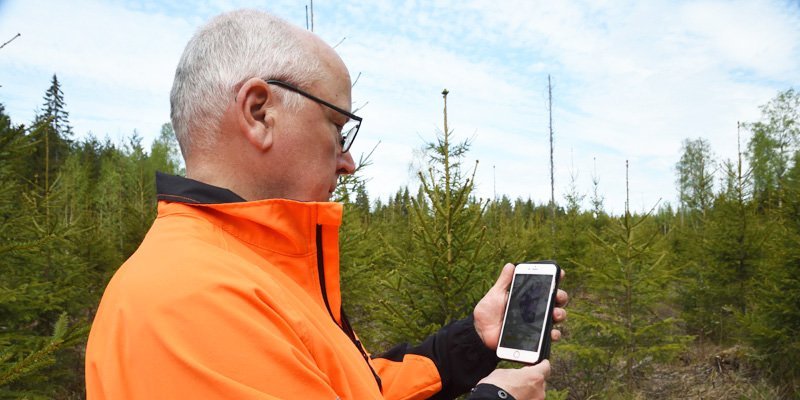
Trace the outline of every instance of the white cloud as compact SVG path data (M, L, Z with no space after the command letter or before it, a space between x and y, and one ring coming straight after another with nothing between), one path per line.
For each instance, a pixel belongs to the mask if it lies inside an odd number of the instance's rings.
M764 3L742 1L730 2L710 1L684 4L680 13L685 23L686 33L697 35L698 39L706 43L711 53L723 69L727 65L749 69L759 75L768 77L789 72L796 72L800 67L800 61L796 56L800 45L797 40L796 30L800 15L799 9L770 7L764 7ZM786 35L794 29L795 34Z
M105 3L81 0L69 2L50 2L36 6L23 2L12 3L6 12L10 21L20 21L14 28L23 33L22 41L9 49L5 56L19 64L29 67L92 80L99 83L127 89L144 90L153 93L163 92L164 87L170 87L175 66L185 41L191 33L191 27L183 19L131 11Z
M315 2L315 30L331 44L346 40L337 48L353 74L363 74L353 93L356 102L370 102L360 113L366 120L353 151L366 151L381 141L367 173L371 197L385 197L414 180L407 170L415 149L441 129L441 89L448 88L449 123L458 139L473 138L473 149L466 159L481 161L477 175L479 196L491 197L495 189L512 197L531 197L539 203L549 200L549 154L547 132L547 74L553 74L554 106L556 197L560 202L569 184L571 170L577 171L579 192L591 192L591 174L596 171L609 208L618 213L624 205L625 159L631 160L631 202L634 209L649 208L659 198L674 199L674 166L683 138L706 137L720 158L735 157L736 121L758 119L758 106L800 79L800 12L795 5L778 1L614 2L491 1L487 0L430 2L381 0L370 2ZM105 3L81 0L74 2L12 2L1 9L0 39L21 30L24 40L0 51L0 95L12 113L37 106L52 72L59 72L75 125L84 121L105 131L126 133L136 128L155 134L168 115L168 95L175 64L186 41L200 23L221 10L250 5L238 0L186 4L153 2ZM299 25L305 24L303 4L287 1L271 2L269 7ZM8 74L18 74L25 82L8 83Z
M557 182L568 182L563 159L566 148L580 148L589 143L594 154L576 150L576 168L581 171L591 170L590 157L610 151L616 165L624 165L624 158L632 159L632 169L648 168L648 173L640 179L631 179L653 203L660 196L672 201L673 169L683 137L707 137L722 157L735 157L736 121L757 119L757 107L783 88L779 82L797 82L798 73L800 32L796 10L787 13L783 4L759 3L760 10L738 3L694 3L700 10L689 11L667 4L651 2L593 9L584 5L532 4L520 5L519 13L502 12L492 5L477 2L472 5L488 16L490 23L504 26L517 38L555 61L556 98L554 116L556 128ZM624 201L624 181L618 172L607 171L614 175L609 200L618 211ZM740 40L755 30L759 32L755 39ZM730 71L750 71L744 76L736 76ZM750 28L736 30L748 21ZM747 21L734 19L747 15ZM727 30L716 28L729 25Z

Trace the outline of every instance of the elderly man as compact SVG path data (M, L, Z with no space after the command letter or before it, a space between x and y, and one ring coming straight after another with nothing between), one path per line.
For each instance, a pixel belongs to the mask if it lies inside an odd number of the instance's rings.
M177 69L171 96L172 120L186 164L187 178L158 175L158 217L137 251L115 274L104 294L90 333L85 360L88 399L394 399L452 398L475 387L469 398L543 398L549 363L509 370L496 369L495 352L512 267L507 264L497 282L467 319L450 324L418 346L401 345L380 356L370 357L346 320L340 301L338 232L343 206L328 202L340 175L354 172L354 163L349 151L361 120L351 113L351 85L348 70L333 49L313 34L260 11L240 11L221 15L202 27L188 43ZM556 308L556 320L564 319L564 309ZM566 293L559 292L560 305L566 302Z

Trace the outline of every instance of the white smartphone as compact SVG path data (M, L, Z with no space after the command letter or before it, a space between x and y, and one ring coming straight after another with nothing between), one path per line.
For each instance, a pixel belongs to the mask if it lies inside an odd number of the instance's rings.
M536 364L549 356L550 344L550 331L552 327L552 315L558 283L560 276L560 269L557 264L549 261L545 262L521 263L516 266L505 311L497 353L498 358L530 364Z

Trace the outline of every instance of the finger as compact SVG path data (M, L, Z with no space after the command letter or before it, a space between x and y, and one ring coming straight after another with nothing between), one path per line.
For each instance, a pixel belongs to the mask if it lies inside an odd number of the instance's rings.
M556 302L559 307L564 307L568 304L569 300L569 296L567 292L563 290L559 289L558 289L556 298Z
M558 323L562 322L566 320L567 314L566 310L557 307L553 309L553 318L554 322Z
M566 270L562 269L560 271L560 281L563 281L565 277L565 271Z
M560 340L562 335L561 334L560 330L556 329L552 329L554 330L551 330L551 337L552 341L556 342Z
M493 287L493 289L506 291L510 285L513 279L514 271L515 267L512 263L508 263L504 265L504 266L498 279Z

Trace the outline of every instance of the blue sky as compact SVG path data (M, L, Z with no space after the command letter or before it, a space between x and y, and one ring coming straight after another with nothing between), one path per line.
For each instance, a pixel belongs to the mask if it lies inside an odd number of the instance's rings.
M553 76L556 198L561 203L572 182L580 193L590 194L595 175L607 209L620 213L625 201L625 159L630 160L631 207L636 210L650 209L658 200L675 203L675 167L684 138L706 137L719 160L736 158L736 121L757 121L760 107L778 92L800 84L800 5L795 1L417 1L318 1L314 2L315 32L338 50L354 77L361 74L352 96L365 122L352 150L356 155L376 147L372 165L365 170L371 196L385 198L403 185L416 186L414 167L419 165L421 147L442 127L441 89L448 88L449 124L457 139L473 140L465 164L480 160L476 177L478 197L494 197L494 193L546 202L550 196L547 112L547 74ZM136 130L148 144L170 118L168 97L175 66L185 43L203 22L222 11L256 6L305 27L305 1L207 1L201 2L76 0L72 1L0 0L0 43L19 33L23 35L0 50L0 101L17 124L31 121L54 72L59 76L76 136L92 134L119 142Z

